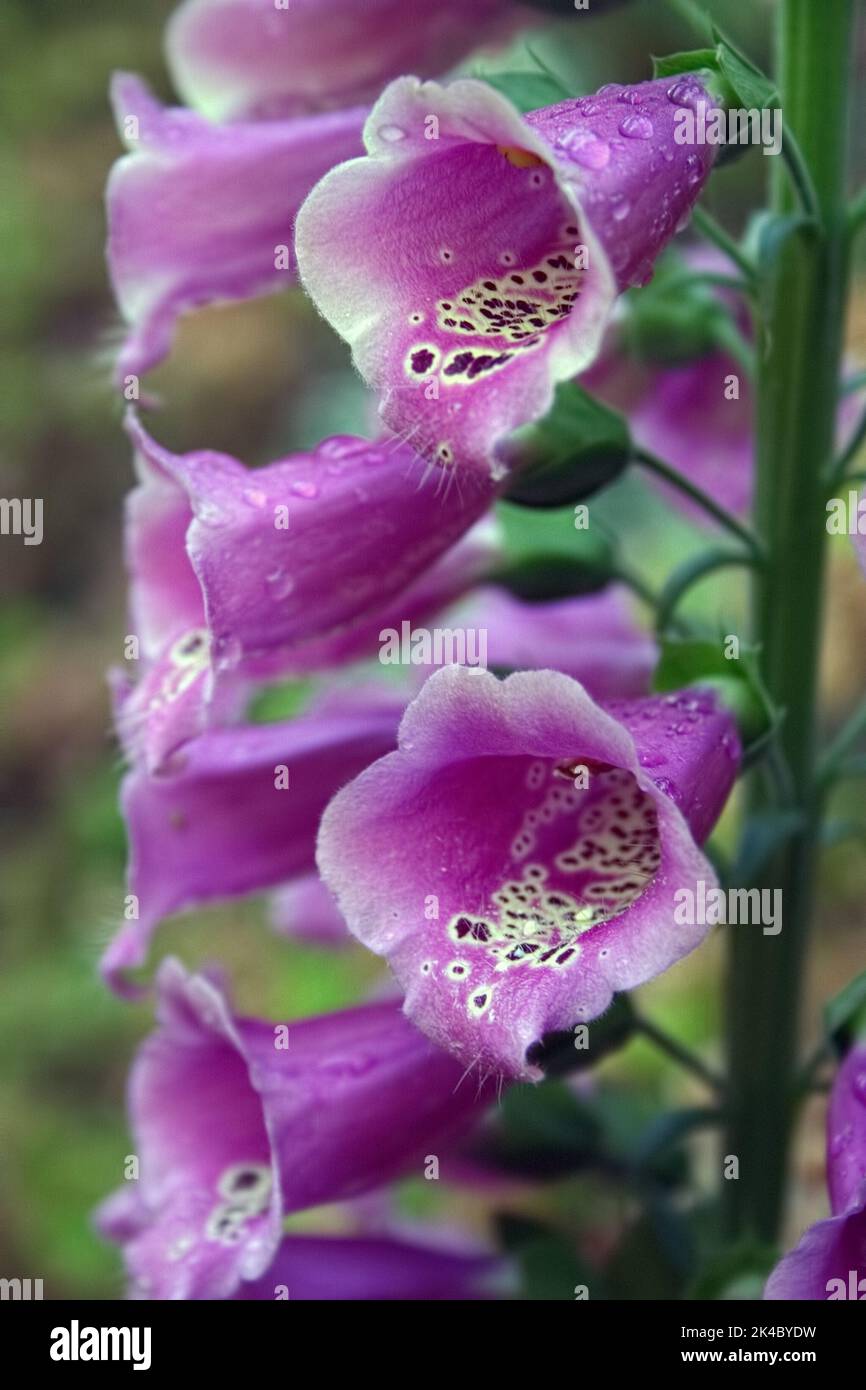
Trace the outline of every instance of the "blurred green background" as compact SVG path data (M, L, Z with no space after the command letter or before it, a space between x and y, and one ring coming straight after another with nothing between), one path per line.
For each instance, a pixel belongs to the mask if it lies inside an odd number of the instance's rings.
M97 981L95 963L120 914L125 843L115 801L121 768L111 729L103 672L120 658L126 625L119 517L132 472L107 365L120 330L104 272L102 185L119 148L105 97L112 69L134 68L170 99L160 40L170 0L0 0L0 45L6 69L0 95L1 495L45 498L45 542L28 548L15 536L0 539L0 776L4 790L0 837L0 1275L44 1278L47 1297L113 1298L123 1289L119 1258L92 1233L88 1213L120 1180L129 1142L123 1107L124 1074L134 1046L150 1025L149 1005L128 1006L111 998ZM340 343L299 293L201 313L185 320L171 358L147 382L165 401L154 430L169 446L222 448L254 465L332 432L369 428L373 413ZM192 963L215 956L227 962L243 1008L283 1019L363 998L382 979L379 964L358 948L331 953L281 942L268 931L260 903L239 903L162 929L156 945ZM491 1192L429 1192L410 1182L399 1198L408 1213L459 1217L489 1233L492 1210L564 1225L590 1263L617 1244L652 1261L633 1203L605 1176L580 1174L537 1190L522 1181ZM692 45L692 35L663 0L639 2L587 23L564 20L532 49L577 91L648 76L648 54ZM818 1001L866 964L862 940L865 876L859 792L840 795L835 818L855 823L828 855L804 1028L816 1033ZM866 592L844 541L834 548L825 673L827 724L837 721L866 682ZM642 993L646 1008L717 1062L722 943L719 939ZM700 541L630 480L593 506L652 579ZM695 1103L694 1090L642 1043L601 1066L602 1088L635 1101ZM823 1211L821 1105L816 1102L803 1119L792 1232ZM736 230L758 199L766 162L753 152L713 178L708 205ZM735 2L709 7L758 60L766 60L769 4ZM727 581L706 584L695 602L703 617L731 623L742 613L742 595ZM866 361L866 300L861 279L850 331L853 351ZM544 520L546 541L567 548L574 534L567 514ZM496 67L533 66L526 51L495 59ZM555 1264L554 1246L543 1249L536 1290ZM346 1222L343 1214L301 1217L306 1225ZM698 1146L694 1154L699 1180L712 1155Z

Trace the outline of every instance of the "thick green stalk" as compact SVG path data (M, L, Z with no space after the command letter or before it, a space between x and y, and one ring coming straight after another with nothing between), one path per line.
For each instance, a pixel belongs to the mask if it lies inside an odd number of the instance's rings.
M730 1224L734 1231L775 1239L783 1213L791 1132L795 1111L797 1051L805 944L809 927L820 824L820 798L816 792L816 695L826 542L825 475L833 447L847 274L845 199L846 136L853 0L781 0L778 75L784 123L795 131L819 201L818 225L787 238L762 289L763 329L757 388L758 480L755 525L767 548L767 565L754 578L754 615L766 686L785 716L779 739L790 771L794 805L805 813L803 827L764 866L758 886L782 890L783 925L779 935L764 935L759 926L732 925L728 1012L729 1112L725 1152L739 1159L739 1177L724 1183ZM796 203L780 160L774 172L774 211L794 213ZM775 804L768 779L755 776L750 810L766 814Z

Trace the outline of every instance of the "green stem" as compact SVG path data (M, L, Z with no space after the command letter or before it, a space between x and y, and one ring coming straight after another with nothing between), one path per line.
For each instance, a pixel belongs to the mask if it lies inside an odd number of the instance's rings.
M679 604L692 587L709 575L722 569L756 565L756 559L749 553L715 550L709 550L690 557L675 569L665 584L659 596L656 613L656 628L659 633L664 633L668 628Z
M714 217L702 206L698 205L693 210L693 224L704 237L718 247L731 260L737 265L750 284L755 280L755 267L749 258L736 241Z
M864 187L852 202L848 212L848 229L851 236L855 235L866 221L866 189Z
M724 1080L717 1075L695 1053L648 1019L638 1015L636 1022L637 1031L642 1034L663 1052L678 1064L693 1074L717 1094L722 1094L724 1089Z
M839 732L825 753L821 761L819 771L819 781L823 787L835 779L848 753L861 736L866 732L866 700L854 712L848 721Z
M647 450L637 448L634 453L634 460L676 488L698 505L720 525L743 542L752 556L759 561L763 558L763 549L759 540L748 527L674 468Z
M722 1183L732 1232L774 1240L784 1211L791 1133L796 1107L797 1044L805 947L810 922L821 813L816 784L816 693L827 534L824 471L833 446L847 283L847 235L845 199L846 137L853 0L781 0L779 11L779 82L786 124L796 129L818 203L821 221L792 231L782 240L763 289L766 350L761 355L757 387L757 528L766 543L769 559L754 583L754 614L765 686L785 716L777 738L791 772L793 804L803 819L761 870L756 886L782 890L783 930L774 936L744 925L731 931L728 1011L729 1099L725 1154L739 1158L739 1178ZM754 776L749 805L755 814L773 815L776 798L766 778ZM777 170L774 182L774 211L782 216L797 210L789 183Z

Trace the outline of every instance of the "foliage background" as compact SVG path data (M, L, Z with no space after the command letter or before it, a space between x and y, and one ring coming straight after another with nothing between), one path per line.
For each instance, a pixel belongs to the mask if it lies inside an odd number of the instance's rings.
M172 96L161 57L161 31L171 0L0 0L0 48L7 61L0 97L1 495L45 498L45 540L38 548L0 537L0 781L3 789L0 839L0 1276L42 1277L48 1297L114 1298L123 1289L119 1260L90 1229L89 1211L119 1181L130 1144L123 1109L124 1074L135 1043L150 1027L149 1007L120 1004L99 985L94 966L122 904L124 840L115 800L121 767L111 733L103 671L119 659L126 626L119 515L132 476L118 405L108 385L108 360L119 330L104 270L102 185L119 148L105 97L109 75L117 67L140 70L164 97ZM347 366L345 350L299 293L194 315L183 324L174 353L150 380L165 401L158 436L173 448L221 448L255 465L333 432L369 429L372 408ZM657 1297L694 1288L694 1270L672 1241L671 1223L640 1220L636 1198L575 1147L569 1175L540 1186L519 1181L448 1191L411 1179L398 1193L399 1208L416 1220L463 1219L484 1234L508 1211L511 1231L530 1220L565 1231L565 1240L523 1244L529 1293L569 1298L573 1271L618 1249L607 1290L611 1295ZM192 963L218 956L228 964L241 1007L282 1019L349 1004L380 985L380 966L358 947L339 954L288 944L269 933L261 904L244 902L163 928L156 945ZM592 21L565 19L532 48L578 91L648 76L648 54L691 45L691 37L662 0L640 1ZM866 965L863 940L866 863L860 789L837 797L835 818L847 834L826 856L803 1038L816 1035L820 1001ZM706 1099L641 1042L601 1065L596 1081L578 1089L611 1115L627 1148L660 1104L696 1104ZM866 591L844 540L834 545L824 682L827 724L837 722L866 683ZM723 942L719 938L641 993L643 1006L718 1065ZM619 533L625 551L657 578L700 540L628 479L593 504L593 516ZM790 1237L824 1211L822 1101L807 1106L799 1138ZM755 150L711 181L709 206L735 229L758 200L766 162ZM766 60L770 4L730 2L707 7L758 60ZM507 1118L517 1131L557 1142L556 1101L522 1093L508 1103ZM703 587L695 601L704 617L729 624L743 619L741 593L725 577ZM544 526L547 542L568 548L574 536L567 513L529 520L522 513L520 527ZM861 271L851 319L851 348L866 360L866 295ZM712 1140L702 1139L690 1154L699 1187L716 1171ZM350 1226L354 1213L334 1210L301 1216L295 1225ZM495 67L533 67L526 50L495 59Z

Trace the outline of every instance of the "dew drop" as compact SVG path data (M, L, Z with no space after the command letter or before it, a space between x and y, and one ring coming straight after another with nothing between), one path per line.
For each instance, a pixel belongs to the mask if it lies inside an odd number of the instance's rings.
M866 1070L856 1074L853 1081L853 1091L860 1103L866 1105Z
M672 85L667 91L668 99L675 105L683 107L694 107L703 94L701 87L692 79L681 79Z
M610 160L610 146L606 141L585 132L574 132L562 138L559 143L574 159L581 167L592 170L600 170L606 167Z
M295 582L292 576L284 570L277 570L267 576L266 581L271 597L276 600L280 600L289 596L294 590Z
M703 179L703 166L700 157L695 153L691 153L687 158L685 162L685 172L686 180L689 186L693 187Z
M313 499L318 496L319 490L317 484L308 480L297 480L291 484L290 490L292 494L307 499Z
M612 214L614 221L621 222L627 218L631 210L631 205L627 199L622 199L613 206Z
M628 139L645 140L651 138L654 132L653 123L648 117L635 112L631 112L623 118L618 127L620 133Z
M406 132L400 127L394 124L387 124L382 126L378 129L378 133L381 139L388 143L396 143L406 138Z

